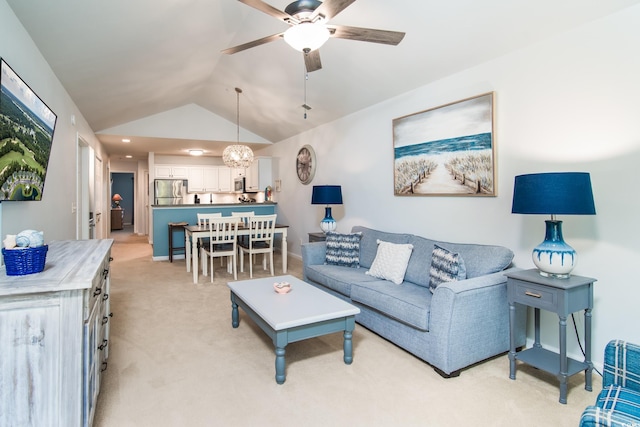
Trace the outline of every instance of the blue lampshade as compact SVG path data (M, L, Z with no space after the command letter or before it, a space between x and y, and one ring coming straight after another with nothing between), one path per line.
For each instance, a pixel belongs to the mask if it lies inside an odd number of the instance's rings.
M551 215L551 219L546 221L546 227L545 240L534 249L532 255L533 262L538 268L541 275L556 278L568 278L577 261L577 253L573 248L564 242L562 231L562 221L556 220L555 216L560 214L567 215L592 215L596 213L589 173L579 172L566 172L564 173L541 173L516 176L515 180L512 207L512 213L525 214L544 214Z
M340 185L325 185L323 186L313 186L312 197L311 204L321 204L325 205L338 204L343 204L342 198L341 187Z
M589 172L565 172L563 173L541 173L516 176L515 181L512 208L512 213L524 214L575 215L591 215L596 214Z
M320 226L323 232L333 231L336 229L337 225L336 221L332 218L331 207L328 205L337 204L341 204L343 203L342 199L341 186L337 185L326 185L322 186L313 186L312 199L311 204L321 204L326 205L325 210L325 218L321 221Z

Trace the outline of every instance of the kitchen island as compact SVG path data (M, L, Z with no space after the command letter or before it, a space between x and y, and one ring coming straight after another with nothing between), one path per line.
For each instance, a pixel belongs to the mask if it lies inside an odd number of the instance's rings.
M185 222L191 225L197 225L197 213L215 213L220 212L224 216L230 216L232 212L249 212L253 211L256 215L262 215L275 214L277 204L273 202L265 202L261 203L234 203L212 204L157 205L152 205L153 249L153 260L164 260L168 259L169 250L168 243L168 224L171 222L176 223Z

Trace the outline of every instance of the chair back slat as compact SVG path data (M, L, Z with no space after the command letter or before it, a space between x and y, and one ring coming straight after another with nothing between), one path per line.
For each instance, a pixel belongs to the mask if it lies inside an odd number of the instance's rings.
M222 213L197 213L197 219L199 228L200 227L206 227L209 223L210 220L214 218L220 218L222 217Z
M231 212L231 216L234 217L238 218L238 219L244 226L248 226L249 218L255 216L255 212L253 211L249 211L245 212Z

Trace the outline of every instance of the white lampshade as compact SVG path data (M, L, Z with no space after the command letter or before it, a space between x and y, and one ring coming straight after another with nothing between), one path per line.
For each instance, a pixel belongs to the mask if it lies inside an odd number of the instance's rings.
M327 41L330 36L329 30L324 25L316 23L304 22L291 27L285 31L284 36L285 41L293 48L301 52L306 50L313 51L319 48Z

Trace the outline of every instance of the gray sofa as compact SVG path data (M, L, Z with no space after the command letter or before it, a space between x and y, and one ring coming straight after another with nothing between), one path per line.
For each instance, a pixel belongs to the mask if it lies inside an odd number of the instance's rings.
M303 273L305 281L359 307L361 311L355 321L430 364L444 377L458 376L461 369L509 350L509 310L504 270L510 267L513 254L509 249L497 246L440 242L410 234L390 233L357 226L352 228L352 233L361 233L359 245L359 268L326 264L326 242L307 243L302 245ZM411 243L413 247L403 282L399 285L366 274L376 257L378 240L399 244ZM466 279L442 283L432 293L429 288L431 258L435 244L460 255L466 267ZM525 342L526 309L517 308L516 347L523 346ZM508 366L505 360L505 373Z

